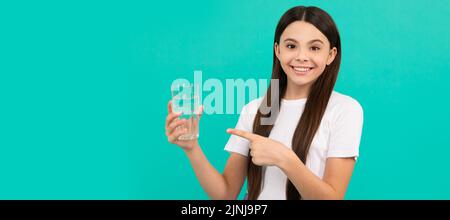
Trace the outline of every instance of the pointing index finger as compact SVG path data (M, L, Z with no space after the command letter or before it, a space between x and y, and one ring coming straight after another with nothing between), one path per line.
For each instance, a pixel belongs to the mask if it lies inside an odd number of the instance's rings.
M243 138L247 139L251 141L254 141L260 137L261 136L252 133L240 130L234 129L227 129L227 133L239 136Z

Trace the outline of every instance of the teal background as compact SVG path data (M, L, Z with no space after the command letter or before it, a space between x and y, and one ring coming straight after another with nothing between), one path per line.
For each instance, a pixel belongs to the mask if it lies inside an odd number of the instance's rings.
M450 134L449 73L450 5L449 1L394 1L388 0L358 1L354 0L324 1L271 1L267 0L243 1L225 1L62 1L18 1L0 2L0 199L207 199L194 174L183 151L167 142L164 132L167 102L170 98L169 84L176 78L192 79L194 70L203 70L203 80L210 78L227 79L270 78L274 29L279 18L290 7L298 5L313 5L321 7L332 15L340 30L343 48L342 64L336 90L355 98L364 106L365 119L359 159L347 193L346 199L450 199L450 176L448 161L450 150ZM224 130L235 125L238 115L206 115L202 118L200 144L211 163L221 172L229 155L223 149L228 137Z

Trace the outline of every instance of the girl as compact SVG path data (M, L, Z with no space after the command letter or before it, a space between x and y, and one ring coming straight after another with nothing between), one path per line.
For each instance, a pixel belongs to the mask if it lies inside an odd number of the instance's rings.
M278 103L280 107L274 124L268 125L261 123L261 119L271 115L261 113L262 102L271 107L271 84L265 96L252 101L243 108L235 129L228 129L227 132L232 135L224 148L231 153L222 175L208 162L197 140L183 141L176 139L186 131L177 128L187 121L175 119L179 116L171 111L171 103L169 102L169 113L166 120L166 132L169 142L176 144L182 148L188 157L200 183L211 199L236 199L247 176L248 179L247 199L343 199L352 174L358 153L363 121L363 109L356 100L333 90L339 70L341 58L340 36L333 20L326 12L316 7L299 7L290 8L281 18L276 28L274 43L274 51L272 79L279 79Z

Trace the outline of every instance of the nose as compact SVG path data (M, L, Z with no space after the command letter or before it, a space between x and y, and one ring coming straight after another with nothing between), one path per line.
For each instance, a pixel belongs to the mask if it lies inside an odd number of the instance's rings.
M297 55L295 59L297 61L307 61L309 60L307 51L303 50L304 49L299 49Z

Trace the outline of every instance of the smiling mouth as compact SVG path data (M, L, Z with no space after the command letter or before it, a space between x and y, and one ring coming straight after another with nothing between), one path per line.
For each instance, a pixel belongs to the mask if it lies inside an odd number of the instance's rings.
M312 69L315 69L311 67L304 67L294 66L290 66L294 72L298 75L305 75L309 73Z

